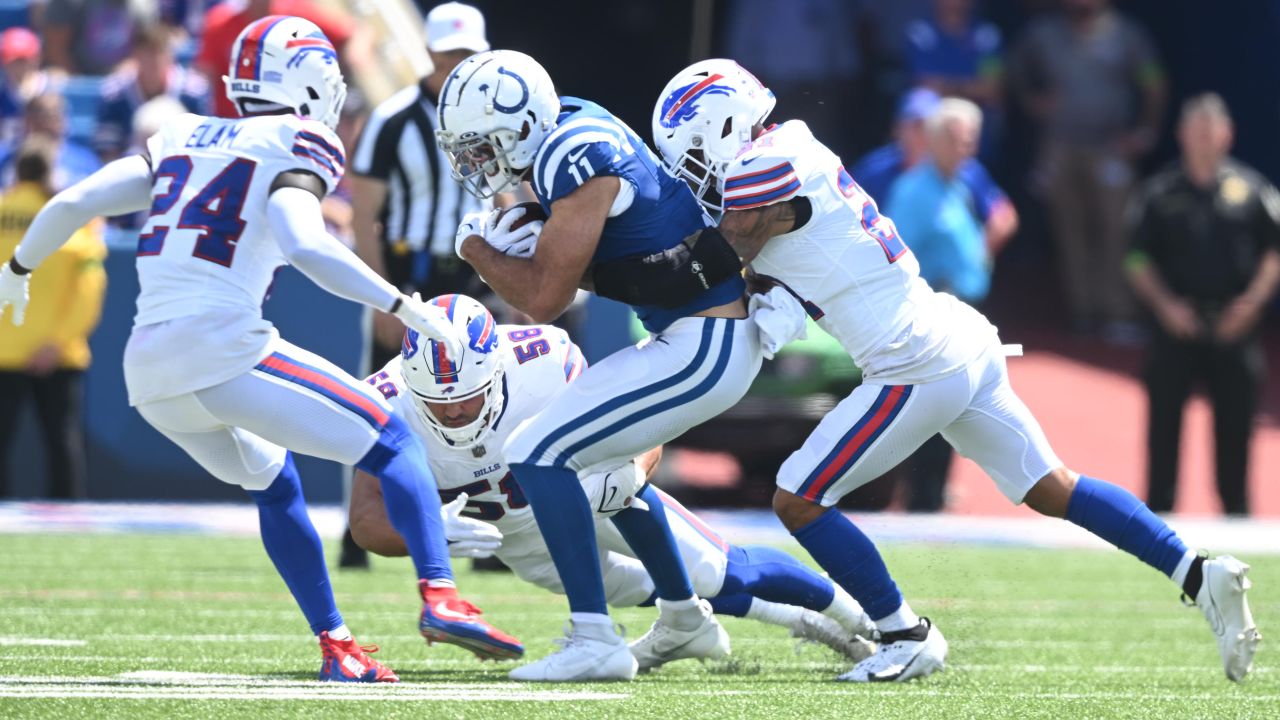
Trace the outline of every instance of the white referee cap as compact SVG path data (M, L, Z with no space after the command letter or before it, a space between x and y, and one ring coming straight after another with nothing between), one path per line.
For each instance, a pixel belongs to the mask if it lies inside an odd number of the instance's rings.
M485 36L485 21L481 12L475 7L457 2L449 2L435 7L428 13L426 21L426 34L428 41L428 50L435 52L445 52L464 49L480 52L490 50L490 45Z

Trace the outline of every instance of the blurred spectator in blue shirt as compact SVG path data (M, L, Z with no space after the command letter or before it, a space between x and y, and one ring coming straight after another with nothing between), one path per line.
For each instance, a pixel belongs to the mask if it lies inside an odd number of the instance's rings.
M1014 233L1018 222L1017 213L1003 192L988 179L976 184L962 175L961 168L973 161L982 122L981 109L973 102L959 98L946 98L928 119L925 127L929 156L895 181L884 204L885 213L892 218L920 263L922 277L936 289L951 293L970 304L981 304L989 290L992 259Z
M208 113L209 87L203 76L180 67L174 62L173 41L169 29L161 25L154 24L136 27L132 43L132 59L103 81L102 100L98 110L98 124L94 140L95 148L104 162L120 157L129 146L133 135L132 126L134 114L138 108L151 99L164 95L177 99L190 112L203 115Z
M889 189L898 176L921 161L927 153L927 144L924 132L924 120L936 110L940 97L932 90L921 88L907 93L900 103L893 131L894 140L866 154L853 165L851 173L860 186L876 201L882 204L887 198Z
M42 93L61 91L63 76L56 72L49 72L41 69L41 42L38 35L25 27L12 27L0 33L0 62L3 72L0 76L0 143L7 143L15 140L23 134L25 122L24 115L26 106L30 99Z
M940 98L934 91L921 88L908 93L901 103L894 131L895 140L868 153L853 166L851 173L860 186L881 206L885 206L892 185L903 173L914 167L929 154L929 144L925 129L925 121L939 106ZM1004 195L995 185L985 167L977 160L971 157L960 162L956 175L969 189L974 198L979 219L986 224L998 199L1007 201Z
M14 164L19 146L26 137L41 135L56 143L56 156L52 179L53 191L59 191L83 179L97 170L101 165L95 153L87 147L66 138L66 108L64 98L56 92L45 92L31 99L26 107L24 133L22 137L0 146L0 182L6 187L12 185L16 177Z
M1002 191L988 180L985 188L975 190L961 175L961 169L973 160L981 130L982 114L977 104L962 98L946 98L925 123L929 157L894 181L884 207L919 262L921 275L933 288L950 293L970 304L979 305L989 292L992 259L1017 229L1018 215ZM938 512L945 505L945 484L953 455L950 445L939 435L932 437L903 464L909 485L907 508L913 512Z
M980 153L986 158L995 144L996 119L1002 93L1004 72L1001 35L995 25L974 17L973 0L935 0L933 17L912 22L905 30L905 58L911 77L911 85L930 88L941 95L965 98L977 103L983 110L985 118Z

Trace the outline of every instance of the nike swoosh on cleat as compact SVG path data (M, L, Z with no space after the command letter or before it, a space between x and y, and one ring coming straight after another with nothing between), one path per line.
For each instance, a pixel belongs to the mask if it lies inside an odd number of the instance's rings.
M447 619L465 622L470 622L472 618L467 614L451 610L448 606L446 601L438 601L432 609L433 613Z

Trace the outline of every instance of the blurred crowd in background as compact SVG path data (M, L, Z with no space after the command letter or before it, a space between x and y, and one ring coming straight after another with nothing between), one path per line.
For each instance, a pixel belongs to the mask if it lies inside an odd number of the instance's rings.
M652 103L667 77L696 58L730 56L759 77L780 99L773 120L804 119L897 224L930 282L1002 320L1033 316L1038 325L1085 343L1157 346L1146 371L1153 417L1176 417L1198 381L1209 387L1219 422L1218 478L1225 510L1242 514L1248 441L1263 377L1260 332L1274 286L1277 209L1267 177L1280 177L1280 3L1207 3L1191 0L632 0L534 4L476 0L483 42L445 48L455 56L493 46L527 51L547 67L561 92L596 99L646 137ZM366 103L361 81L383 72L387 36L360 19L361 3L317 0L2 0L0 9L0 200L0 256L6 256L22 233L11 208L65 187L110 160L138 150L150 134L179 112L233 115L221 83L233 39L250 21L269 13L310 18L335 42L351 87L338 135L354 153L366 118L382 98ZM0 353L0 381L82 373L89 359L80 349L97 317L88 312L73 338L31 339L24 354ZM950 448L936 439L910 462L910 509L942 509ZM334 234L355 246L361 220L385 222L386 187L369 208L351 201L355 177L324 204ZM1168 510L1176 474L1177 430L1153 425L1150 435L1152 507ZM82 258L111 249L130 251L142 217L86 228ZM91 260L80 262L50 294L103 293ZM1154 242L1151 227L1161 222L1198 229L1183 242ZM1177 188L1188 153L1198 153L1206 170ZM82 494L83 479L65 478L51 483L55 496ZM397 253L427 253L452 245L426 238ZM49 453L69 453L78 439L63 431ZM69 425L62 412L43 423L51 436ZM1201 207L1197 225L1177 222L1185 206ZM474 25L437 25L437 32L476 33ZM450 11L441 22L474 23L470 15ZM17 414L8 388L0 421ZM1186 266L1208 271L1216 280L1202 284ZM419 84L428 101L438 88L427 76ZM420 22L438 2L417 0ZM386 185L391 174L353 172ZM1160 198L1185 191L1182 205ZM402 239L379 234L387 248ZM1207 120L1199 134L1186 126Z

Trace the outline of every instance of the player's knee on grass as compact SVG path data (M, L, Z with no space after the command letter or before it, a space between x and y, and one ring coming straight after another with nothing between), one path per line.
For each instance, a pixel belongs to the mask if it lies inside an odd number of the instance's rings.
M353 481L348 521L353 540L362 548L377 555L392 557L404 556L408 554L407 547L402 537L394 530L386 513L385 504L378 481L366 473L358 472Z
M1075 487L1078 474L1065 467L1058 467L1036 482L1023 498L1023 502L1029 507L1043 515L1061 518L1066 517L1071 497Z
M778 487L773 498L773 510L783 524L790 532L794 532L807 525L825 512L827 508Z

